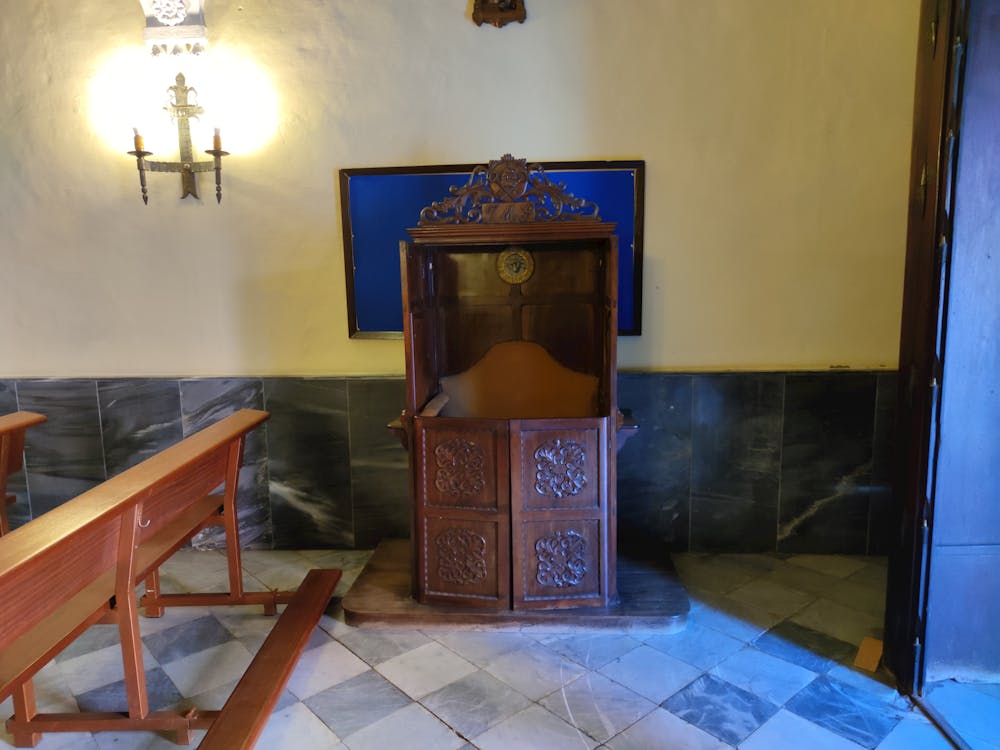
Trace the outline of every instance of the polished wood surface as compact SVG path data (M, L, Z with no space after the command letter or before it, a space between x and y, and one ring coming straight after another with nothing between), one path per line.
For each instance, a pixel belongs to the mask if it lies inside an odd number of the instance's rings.
M659 633L679 632L685 626L690 607L687 593L668 560L631 559L624 556L619 560L617 587L621 594L617 603L604 607L582 607L578 609L509 609L489 610L442 604L420 604L411 595L411 546L408 540L386 539L379 544L370 560L342 601L348 625L381 628L456 629L507 628L519 626L562 626L625 630L655 630Z
M22 468L25 433L28 427L47 421L45 416L30 412L17 412L0 416L0 537L9 532L9 521L6 508L16 502L16 495L6 493L8 477Z
M12 694L16 713L6 724L16 746L34 746L44 731L170 730L179 744L190 742L192 729L207 728L218 714L214 712L151 712L145 680L135 587L145 579L147 592L141 601L149 617L161 614L165 606L198 606L212 604L260 604L272 614L278 604L302 596L310 600L322 596L331 575L314 576L316 591L244 593L236 516L236 487L246 434L267 419L267 412L243 409L0 538L0 600L4 603L0 629L0 701ZM81 633L97 621L119 626L127 701L124 713L38 714L31 678ZM227 533L227 554L231 588L226 594L160 594L157 568L178 548L207 525L224 525ZM313 629L300 615L281 630ZM222 495L206 494L221 485Z

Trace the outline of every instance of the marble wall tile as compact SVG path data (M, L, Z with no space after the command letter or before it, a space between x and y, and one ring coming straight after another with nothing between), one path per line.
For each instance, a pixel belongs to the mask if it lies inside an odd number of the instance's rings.
M692 376L651 373L625 373L618 377L618 397L620 408L628 410L639 425L638 431L618 452L617 492L619 548L624 555L637 547L651 549L656 552L687 551L689 545L691 454L691 420Z
M264 409L263 382L258 379L212 379L186 379L179 381L183 436L187 437L202 429L243 408ZM266 422L249 433L245 444L243 465L239 474L237 504L241 545L248 548L270 548L272 537L268 483ZM224 546L224 532L220 527L205 529L193 541L194 547L202 549L220 548Z
M349 379L351 465L355 540L358 548L373 548L384 537L409 537L410 531L409 477L407 453L384 425L398 417L405 405L405 381L401 378Z
M118 379L97 381L105 461L109 478L149 458L183 439L179 385L177 380L157 379Z
M6 493L15 495L16 499L15 503L7 508L7 515L11 530L29 521L31 516L25 470L21 470L9 476L7 482ZM16 392L16 382L12 380L6 380L0 379L0 415L5 415L18 411Z
M778 508L784 375L747 373L743 374L698 375L693 377L691 504L691 550L774 551Z
M93 380L23 380L17 386L19 409L45 414L48 421L29 430L26 437L25 460L30 497L32 518L36 517L97 485L106 478L96 384Z
M872 465L867 554L872 555L886 555L892 543L893 523L892 487L894 454L896 445L895 434L895 424L898 390L898 372L887 372L877 374L874 430L872 452Z
M267 426L271 515L275 548L306 549L354 546L354 535L351 487L351 452L349 436L348 388L346 379L320 379L276 378L264 380L265 408L272 413Z
M789 374L786 378L784 435L782 445L781 499L778 547L781 552L865 553L867 545L869 495L872 467L872 442L875 418L876 375L870 373L825 373L821 374Z

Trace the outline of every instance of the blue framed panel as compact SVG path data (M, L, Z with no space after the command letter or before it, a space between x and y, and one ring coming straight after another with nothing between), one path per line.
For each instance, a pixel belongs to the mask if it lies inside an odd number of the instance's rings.
M416 226L421 209L449 195L450 186L465 184L476 165L443 165L420 167L341 169L339 173L350 337L394 338L402 335L402 317L399 242L410 239L406 229ZM546 173L553 182L564 183L570 193L599 205L601 221L616 223L619 243L619 335L641 335L641 293L644 202L644 161L543 162Z

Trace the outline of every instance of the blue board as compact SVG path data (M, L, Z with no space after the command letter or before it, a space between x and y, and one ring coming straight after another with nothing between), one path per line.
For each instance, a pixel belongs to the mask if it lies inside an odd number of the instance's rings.
M402 333L402 318L399 243L409 239L406 229L416 226L421 209L448 196L450 186L466 184L474 165L453 165L432 167L340 169L342 217L343 221L350 335L362 337L391 337ZM569 193L598 204L602 221L616 223L619 243L619 335L637 335L641 334L641 277L644 165L642 161L550 163L545 172L553 182L565 184Z

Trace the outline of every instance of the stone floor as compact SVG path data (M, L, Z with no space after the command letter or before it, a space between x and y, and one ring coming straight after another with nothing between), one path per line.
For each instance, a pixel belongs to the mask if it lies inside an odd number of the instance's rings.
M612 750L800 750L947 750L951 747L917 709L891 687L889 677L858 672L850 664L862 637L880 634L885 581L885 560L859 556L675 555L675 563L692 596L692 611L683 633L554 631L538 626L502 631L390 631L352 628L344 624L338 605L332 606L317 628L258 745L263 750L382 750L386 748L507 750L605 748ZM175 608L159 619L142 619L145 662L153 709L183 706L219 708L275 621L253 608ZM43 670L36 682L41 711L122 710L125 701L115 627L95 626ZM295 587L309 567L340 567L346 572L337 593L342 595L365 562L365 552L247 552L247 589ZM164 590L225 590L225 560L219 553L186 550L165 566ZM46 734L38 748L84 750L173 748L171 741L152 733ZM10 700L0 704L0 715L11 715ZM0 747L9 747L10 737L0 730Z

